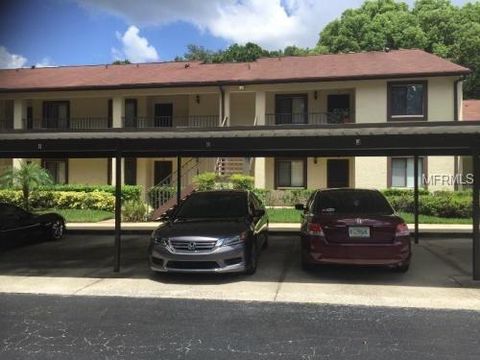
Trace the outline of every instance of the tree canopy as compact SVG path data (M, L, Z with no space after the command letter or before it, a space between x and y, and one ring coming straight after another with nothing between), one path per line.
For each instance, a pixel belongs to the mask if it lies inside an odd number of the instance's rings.
M465 97L480 98L480 3L469 3L461 7L455 6L448 0L417 0L411 10L406 3L391 0L367 0L360 8L346 10L339 19L332 21L321 31L318 46L326 48L330 53L382 50L386 48L394 49L405 48L420 48L464 66L468 67L473 70L473 74L468 77L464 86Z
M197 45L189 45L183 57L177 57L176 60L199 61L210 63L254 61L260 57L299 56L314 54L352 52L382 50L386 48L394 49L407 48L419 48L470 68L473 72L464 83L464 98L480 98L480 2L468 3L461 7L455 6L448 0L417 0L411 9L406 3L393 0L367 0L359 8L346 10L339 19L333 20L320 32L320 37L316 47L303 49L293 45L280 50L268 51L256 44L250 42L243 45L235 43L224 50L213 51Z

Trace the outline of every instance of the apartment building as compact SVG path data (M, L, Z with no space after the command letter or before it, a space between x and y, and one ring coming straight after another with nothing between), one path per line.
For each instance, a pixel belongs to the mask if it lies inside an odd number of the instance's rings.
M462 120L462 80L470 70L420 50L396 50L391 51L297 57L263 58L250 63L205 64L198 62L172 62L120 65L102 65L0 70L0 131L31 131L52 132L75 131L121 131L125 129L147 129L153 131L177 130L187 132L200 128L273 129L289 126L308 127L346 127L359 124L377 124L393 122L422 122L427 126L434 122ZM300 156L292 158L182 158L182 184L189 185L194 175L206 171L216 171L221 174L242 173L254 175L256 187L272 189L342 187L382 188L393 187L405 188L413 187L413 157L359 157L335 158ZM58 183L112 184L113 159L59 159L39 160ZM146 192L155 185L174 183L177 166L176 158L124 158L122 183L141 185ZM458 171L459 161L453 156L420 157L419 169L427 177L434 174L453 175ZM453 184L427 184L430 189L454 189ZM15 165L19 159L0 160L0 171L11 164Z

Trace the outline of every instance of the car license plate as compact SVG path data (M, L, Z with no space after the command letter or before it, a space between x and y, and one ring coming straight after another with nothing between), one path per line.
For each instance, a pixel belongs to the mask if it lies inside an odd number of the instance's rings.
M349 227L349 237L360 238L369 238L370 236L370 228L368 227L360 227L356 226L354 227Z

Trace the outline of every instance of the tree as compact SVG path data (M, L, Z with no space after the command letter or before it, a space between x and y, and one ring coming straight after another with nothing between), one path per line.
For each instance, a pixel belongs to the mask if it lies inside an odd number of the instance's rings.
M18 168L10 167L0 178L0 183L3 186L16 187L21 188L23 197L23 205L26 210L30 209L29 202L29 198L32 191L36 188L41 186L45 186L53 184L50 174L36 163L30 163L22 159Z
M189 44L187 47L187 51L183 57L176 57L174 61L200 61L206 63L211 63L214 56L218 53L211 50L205 49L205 47L193 44Z
M228 62L249 62L254 61L261 57L269 57L270 53L266 50L262 48L258 45L254 43L249 42L244 45L240 45L236 43L230 46L225 50L217 53L213 58L213 62L219 63Z
M390 0L367 0L360 8L346 10L339 19L331 22L321 31L317 46L322 47L333 53L381 50L387 47L392 49L407 48L420 48L472 69L473 73L464 83L464 93L466 98L472 97L480 99L480 3L467 4L461 8L451 4L450 0L418 0L411 10L406 3Z
M123 59L125 60L114 60L116 61L112 62L112 65L122 65L131 64L131 62L127 59Z

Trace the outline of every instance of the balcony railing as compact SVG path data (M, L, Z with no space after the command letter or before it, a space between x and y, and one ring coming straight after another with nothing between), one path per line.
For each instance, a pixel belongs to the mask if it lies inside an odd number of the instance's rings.
M224 122L221 123L218 115L201 115L197 116L168 116L146 117L126 117L122 118L122 127L128 129L152 129L187 128L213 128L225 126ZM265 126L325 125L346 124L354 122L354 116L353 112L344 111L340 112L306 113L274 113L265 115ZM112 128L113 122L111 118L105 117L73 117L66 119L47 118L35 119L24 119L23 129L28 130L69 131L96 130L104 130ZM6 119L0 119L0 132L12 131L13 126L13 121ZM256 126L262 126L255 122L247 122ZM245 126L253 126L246 123Z
M144 117L136 117L132 118L124 117L123 120L124 127L129 128L205 128L212 128L220 126L219 115L200 115L198 116L166 116Z
M266 114L265 120L266 126L272 126L283 125L287 126L296 125L314 125L345 124L354 122L353 113L348 111L341 111L339 112L301 113L274 113Z

